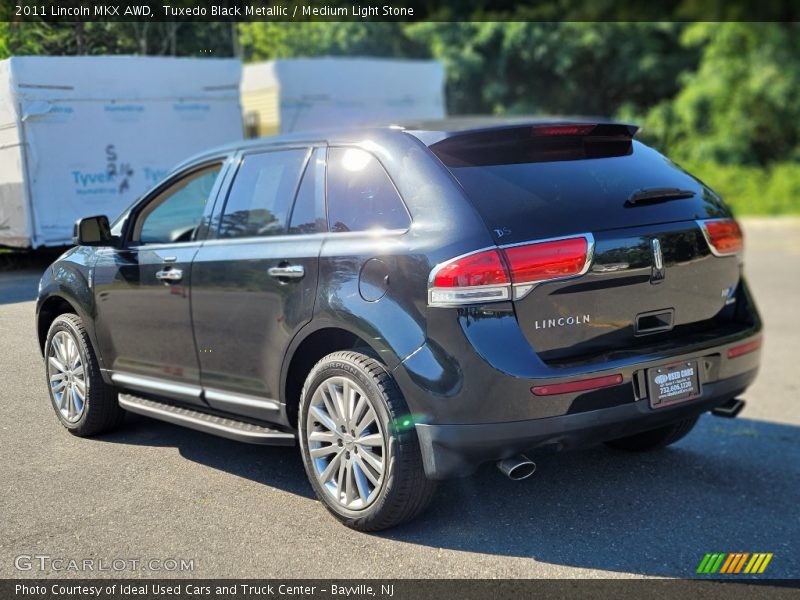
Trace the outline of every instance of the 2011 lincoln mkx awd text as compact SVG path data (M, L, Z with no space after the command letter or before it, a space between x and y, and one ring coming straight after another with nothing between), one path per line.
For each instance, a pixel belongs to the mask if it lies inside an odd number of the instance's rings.
M371 531L393 526L418 514L432 497L435 480L469 475L479 464L494 460L513 479L531 474L536 466L520 453L546 445L566 448L604 442L621 450L648 450L669 445L688 433L704 411L735 417L760 363L761 323L742 273L742 233L727 207L712 190L633 137L637 128L617 123L544 122L483 128L392 128L285 136L248 142L208 152L183 164L111 224L105 217L84 218L76 224L76 245L48 268L40 283L36 322L53 406L63 425L76 435L89 436L115 428L128 411L251 443L299 445L311 486L330 512L351 527Z

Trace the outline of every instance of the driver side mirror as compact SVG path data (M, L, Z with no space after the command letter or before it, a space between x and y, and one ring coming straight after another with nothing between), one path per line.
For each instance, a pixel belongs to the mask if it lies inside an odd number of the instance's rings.
M114 245L116 241L110 230L109 219L104 215L97 215L99 216L88 217L80 219L75 223L73 237L73 243L82 246L110 246Z

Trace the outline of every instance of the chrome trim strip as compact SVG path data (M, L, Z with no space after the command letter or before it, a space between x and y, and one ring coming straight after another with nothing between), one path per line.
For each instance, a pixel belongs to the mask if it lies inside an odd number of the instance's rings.
M210 401L235 406L244 406L266 410L275 412L280 411L280 403L275 400L220 390L205 388L205 398Z
M428 305L432 307L458 307L471 304L480 304L490 302L497 302L506 301L511 299L510 284L497 284L495 285L490 285L463 287L439 288L431 287L428 291ZM478 293L482 290L488 290L490 289L497 290L503 292L503 297L489 299L481 298L470 300L466 299L458 302L432 302L432 295L435 291L440 290L444 292L471 292Z
M125 386L146 391L162 392L192 399L199 399L202 392L202 388L198 386L167 381L158 378L122 373L115 373L111 375L112 382Z

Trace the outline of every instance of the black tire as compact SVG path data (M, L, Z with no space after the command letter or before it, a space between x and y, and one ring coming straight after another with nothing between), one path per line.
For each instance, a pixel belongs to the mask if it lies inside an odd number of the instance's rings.
M116 428L124 418L124 410L119 406L116 389L104 382L101 376L97 358L86 330L80 318L74 314L62 314L55 319L49 328L45 345L45 370L50 398L57 416L64 427L76 436L85 437L99 434ZM54 340L61 331L71 337L78 351L83 369L85 391L82 411L77 419L69 419L60 408L50 379L49 360L54 354Z
M699 415L669 425L630 436L605 442L607 446L619 450L634 452L645 452L660 449L675 443L687 435L694 427L699 419Z
M428 479L424 472L420 448L415 428L409 420L409 410L394 380L381 363L373 358L355 351L340 351L327 356L317 363L308 375L301 394L299 413L299 437L303 462L309 479L318 498L334 516L347 526L362 531L376 531L393 527L416 517L427 507L435 492L435 482ZM372 500L362 508L352 509L334 498L334 493L339 496L338 484L344 480L338 477L335 492L323 487L317 476L319 465L330 464L341 454L347 459L341 458L339 464L350 462L351 452L337 451L336 457L312 459L309 448L309 421L312 430L327 436L338 435L337 444L343 449L342 437L338 432L320 423L317 403L314 414L310 416L312 404L319 401L315 394L323 383L346 380L364 393L366 402L376 412L375 430L380 426L383 443L383 473L380 485L376 484L368 496ZM353 450L352 480L350 472L345 470L348 484L358 478L355 474L358 448L362 449L360 473L364 472L364 447L357 444L358 437L350 437L347 442ZM336 451L334 443L326 448Z

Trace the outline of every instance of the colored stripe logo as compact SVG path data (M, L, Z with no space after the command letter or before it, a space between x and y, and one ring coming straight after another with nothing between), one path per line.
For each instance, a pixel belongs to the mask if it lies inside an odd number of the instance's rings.
M759 574L763 573L773 557L773 553L706 553L696 571L699 574Z

